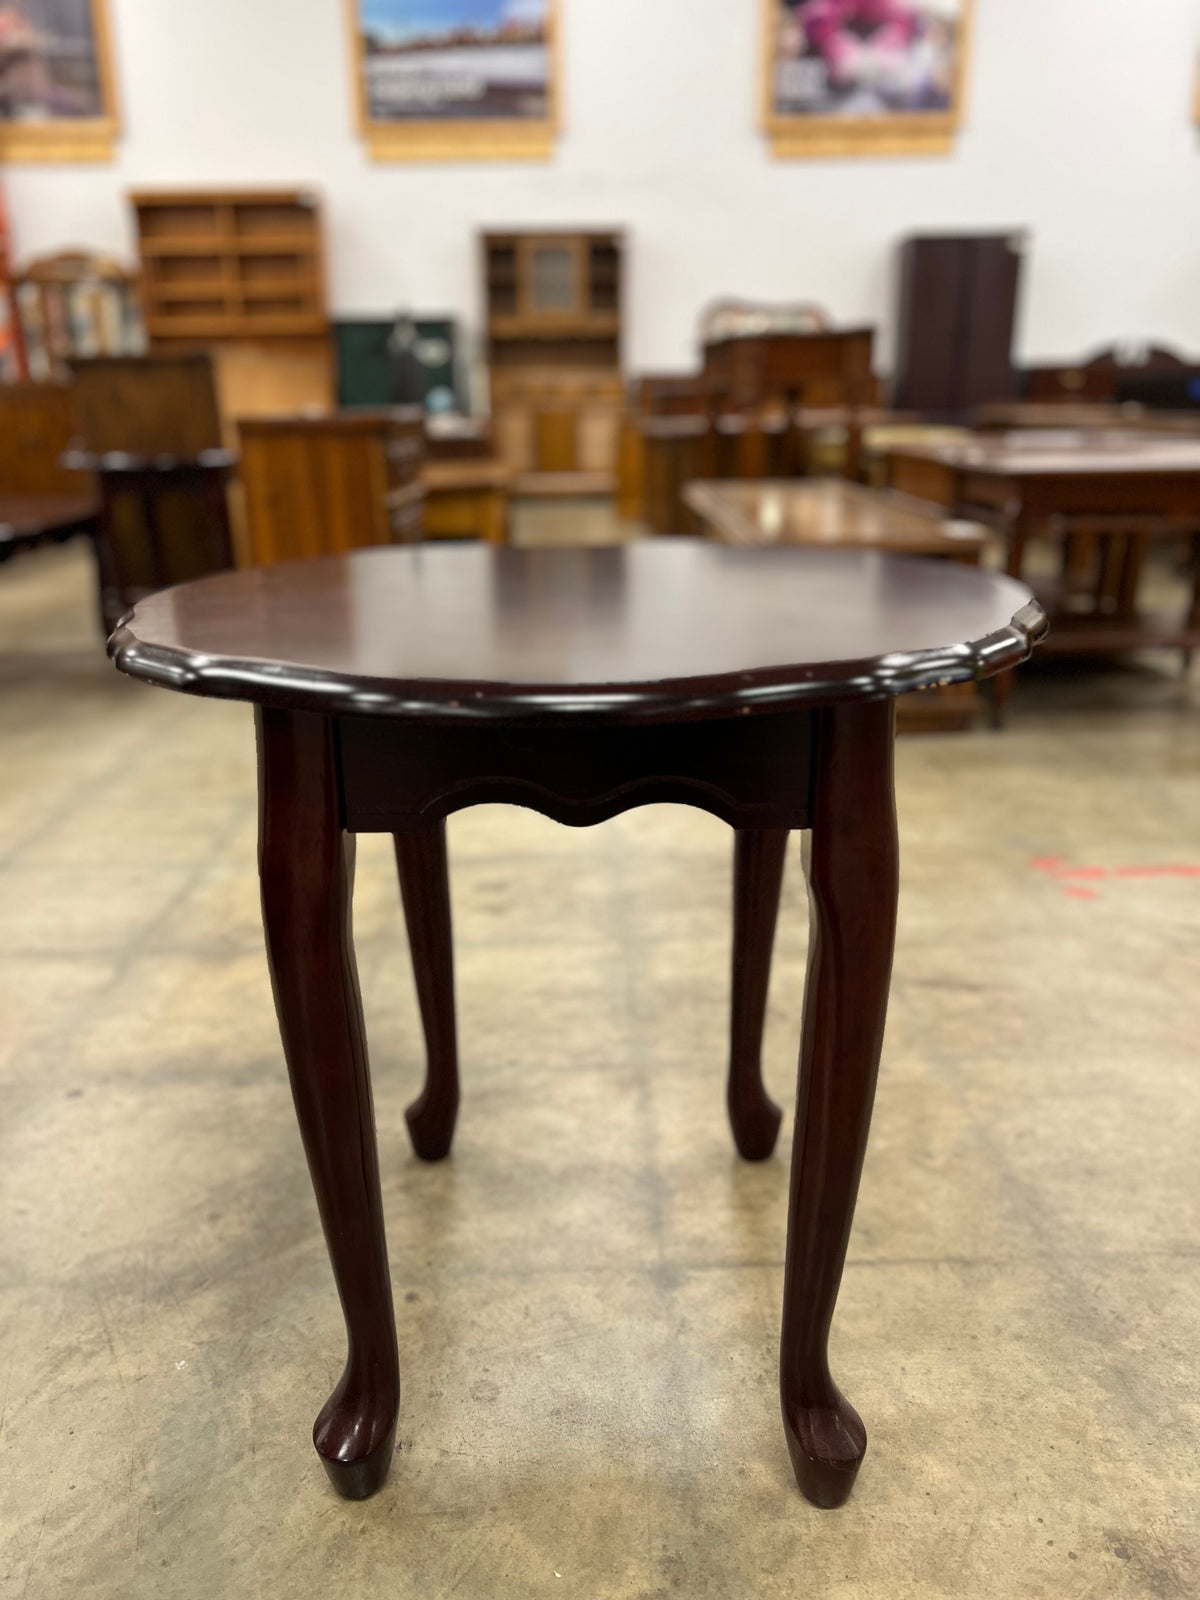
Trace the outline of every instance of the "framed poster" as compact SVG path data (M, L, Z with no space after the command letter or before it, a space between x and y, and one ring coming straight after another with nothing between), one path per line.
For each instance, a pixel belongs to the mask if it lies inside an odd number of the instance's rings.
M69 161L110 159L118 127L106 5L108 0L0 0L0 161Z
M552 153L557 126L557 56L558 0L346 0L360 125L372 156L381 160L481 159L546 159Z
M946 154L960 122L969 40L972 0L764 0L764 125L776 156Z

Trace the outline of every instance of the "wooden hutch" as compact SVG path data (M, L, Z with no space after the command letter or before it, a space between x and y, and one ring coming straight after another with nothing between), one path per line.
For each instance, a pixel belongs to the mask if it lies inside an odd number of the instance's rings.
M623 399L621 371L622 234L608 231L486 233L483 238L487 344L496 444L501 457L515 474L515 490L527 493L609 493L615 488L618 438Z
M144 191L131 194L137 225L146 329L153 348L165 352L204 347L212 353L227 443L236 444L233 421L240 416L271 414L307 406L331 407L334 395L332 346L325 296L321 215L317 198L308 190Z

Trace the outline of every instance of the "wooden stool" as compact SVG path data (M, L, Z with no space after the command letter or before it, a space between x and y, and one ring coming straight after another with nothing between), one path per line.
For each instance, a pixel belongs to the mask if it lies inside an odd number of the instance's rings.
M211 577L143 601L109 644L119 669L168 688L256 703L260 769L260 870L269 962L293 1094L347 1326L348 1365L314 1425L314 1444L340 1494L364 1498L382 1485L392 1458L399 1402L399 1370L364 1029L350 926L355 834L393 833L427 1045L427 1084L407 1115L416 1154L433 1161L449 1152L459 1101L444 818L473 803L509 801L581 827L651 802L689 803L737 829L729 1110L738 1150L753 1160L771 1153L781 1117L763 1089L759 1057L786 834L804 828L813 917L792 1164L781 1365L783 1422L797 1482L817 1506L845 1501L865 1451L865 1428L830 1376L826 1350L863 1162L888 998L897 895L897 841L892 778L895 697L914 688L994 674L1027 657L1045 617L1016 580L954 564L801 549L741 550L685 539L604 548L511 549L471 544L390 548Z

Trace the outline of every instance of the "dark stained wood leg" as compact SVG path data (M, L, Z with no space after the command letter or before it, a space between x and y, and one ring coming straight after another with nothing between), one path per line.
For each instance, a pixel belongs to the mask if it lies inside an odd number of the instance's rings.
M445 821L421 832L393 834L399 877L427 1055L426 1081L421 1095L408 1107L405 1114L414 1151L424 1161L437 1161L449 1154L455 1128L459 1099L452 937Z
M313 1442L336 1490L346 1498L364 1499L381 1487L391 1463L399 1403L399 1369L365 1034L350 925L355 839L341 828L333 723L323 715L257 710L260 793L260 876L269 965L295 1106L347 1328L348 1357L344 1373L314 1424Z
M738 1152L747 1160L760 1161L772 1155L781 1123L781 1110L767 1095L762 1081L761 1057L772 953L789 831L778 829L737 830L735 837L734 880L734 919L730 1051L727 1099L729 1116Z
M1008 528L1009 547L1006 564L1007 574L1021 581L1026 552L1030 540L1039 529L1038 518L1022 511L1013 517ZM1016 677L1015 668L998 674L990 680L990 707L992 728L999 730L1005 726ZM1067 555L1063 553L1065 585Z
M1194 535L1191 542L1190 561L1192 590L1186 625L1189 630L1200 630L1200 535ZM1182 672L1185 677L1190 673L1193 659L1193 649L1189 647L1181 651Z
M1016 676L1015 671L1011 669L997 674L990 680L990 696L991 726L997 730L1001 729L1007 724L1008 710Z
M784 1426L797 1483L810 1502L826 1509L842 1505L850 1493L865 1450L866 1434L861 1419L836 1386L828 1367L827 1343L847 1248L868 1133L888 1000L896 913L898 858L893 786L894 703L874 702L822 711L818 730L812 830L806 842L812 921L791 1178L780 1377Z

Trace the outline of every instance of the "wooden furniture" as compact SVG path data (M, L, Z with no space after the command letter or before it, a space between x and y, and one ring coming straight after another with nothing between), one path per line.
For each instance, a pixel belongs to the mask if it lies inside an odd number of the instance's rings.
M11 494L0 488L0 562L7 560L18 551L48 541L61 541L74 535L95 532L97 503L93 494Z
M1019 285L1025 242L1022 234L951 237L925 236L906 239L900 249L900 275L893 402L897 408L946 417L957 417L976 405L1012 398L1017 388L1012 356Z
M276 414L309 406L332 408L335 388L334 359L326 308L321 213L316 194L305 189L138 191L131 195L137 226L147 330L156 351L204 346L213 354L226 446L236 445L235 421L243 417Z
M101 503L95 533L101 620L107 635L144 596L189 579L223 571L235 565L225 484L235 462L227 451L211 450L190 461L171 456L141 456L123 452L100 454L72 451L66 459L71 466L96 475Z
M505 544L508 539L509 522L508 505L512 474L508 466L497 459L464 458L427 461L421 472L421 485L425 493L424 535L428 538L480 538L494 544Z
M872 371L874 329L861 327L800 333L751 335L708 342L703 350L703 377L723 410L740 411L775 406L805 406L870 405L876 401L876 386Z
M716 435L712 422L705 416L672 415L645 419L637 429L640 448L636 470L642 489L641 505L631 513L642 514L653 532L661 534L694 534L701 531L699 522L684 500L683 491L687 482L711 477L716 469Z
M785 412L762 416L720 415L712 417L669 414L642 419L638 427L640 450L635 469L640 482L641 502L634 508L628 482L620 499L628 514L643 516L654 532L664 534L695 533L703 530L684 494L685 486L695 479L754 479L783 477L804 472L807 460L806 435Z
M788 546L874 550L893 554L933 556L977 566L995 536L976 522L950 519L921 502L834 479L803 481L692 482L684 488L684 501L701 519L709 535L725 544L755 547Z
M30 494L89 494L92 489L90 481L62 466L61 455L70 448L79 431L74 392L67 382L27 382L0 385L0 489L7 493Z
M19 382L0 385L0 561L43 540L58 540L94 530L98 504L95 482L91 474L66 469L61 458L71 446L78 428L73 394L70 385L56 382Z
M425 451L423 416L416 408L355 409L326 416L291 416L245 419L240 423L241 475L246 497L248 559L256 565L348 550L362 546L414 541L422 538L425 491L419 478Z
M271 336L303 337L327 335L319 205L312 192L289 190L141 192L131 194L136 220L148 333L155 339L198 340Z
M122 453L147 456L172 455L188 461L223 445L212 361L206 353L198 351L144 356L110 356L72 361L74 403L84 448L95 454Z
M1111 404L1127 397L1123 392L1131 381L1158 376L1200 375L1200 368L1169 349L1152 345L1107 346L1081 363L1030 367L1022 373L1024 399L1041 403L1072 403Z
M1058 654L1103 654L1153 646L1191 650L1200 645L1200 440L1093 431L986 435L969 444L904 448L887 457L891 487L991 524L1008 540L1007 570L1017 578L1024 573L1029 545L1034 538L1053 539L1059 556L1057 581L1044 587L1045 602L1054 619L1046 648ZM1153 543L1188 544L1193 572L1191 599L1183 616L1156 616L1142 611L1138 594L1146 555ZM1002 706L1008 679L995 685Z
M704 367L700 374L643 376L631 386L619 434L617 504L621 516L646 519L656 532L697 531L678 491L690 478L735 476L755 478L803 472L811 465L811 440L817 431L834 427L842 430L841 470L855 478L861 467L862 428L873 415L878 384L872 373L873 329L858 329L749 334L707 340L704 346ZM712 428L712 438L705 440L703 421Z
M0 187L0 383L9 384L29 379L28 359L15 297L15 283L11 260L10 231L4 192Z
M487 233L483 239L488 355L495 434L499 455L513 469L517 493L610 493L615 485L618 434L622 401L621 357L623 237L618 231L535 233Z
M877 409L841 406L709 415L668 414L629 419L621 435L622 451L618 506L621 515L644 519L657 533L690 533L700 531L693 509L682 495L685 485L694 479L749 480L780 479L830 471L856 482L863 470L864 431L893 415Z
M1025 658L1045 621L1021 584L964 566L837 551L726 548L699 541L638 541L608 548L494 549L482 546L379 550L220 576L144 602L109 644L119 669L167 688L256 703L260 769L260 864L269 962L294 1097L347 1325L348 1366L314 1426L314 1443L337 1491L354 1498L376 1491L392 1463L400 1381L364 1032L350 928L355 833L393 833L428 1051L426 1089L406 1114L416 1154L431 1161L449 1153L459 1100L444 817L476 802L510 801L579 827L651 802L698 805L737 829L729 1109L738 1151L752 1160L771 1154L781 1114L764 1092L759 1066L770 956L788 830L812 829L808 858L813 920L791 1186L781 1370L784 1429L800 1489L819 1506L845 1501L866 1448L863 1425L830 1376L826 1345L852 1222L884 1026L896 909L897 847L892 785L893 697L934 682L973 680Z
M692 482L684 487L682 498L709 536L725 544L757 548L784 546L848 549L937 558L977 566L995 537L978 524L950 519L920 503L839 480L826 479L807 481ZM898 701L898 732L961 731L971 726L982 713L983 704L974 681L929 687Z
M125 355L141 353L146 343L139 300L137 275L116 261L81 250L71 250L30 261L14 279L14 297L29 376L36 380L59 379L72 359L100 355Z
M227 484L235 459L222 447L211 361L203 352L163 355L96 358L71 362L79 445L63 458L66 467L95 474L100 498L96 543L102 619L107 632L140 597L162 587L230 567L233 563Z
M426 449L429 461L494 459L493 432L490 418L463 414L427 415L425 419Z

